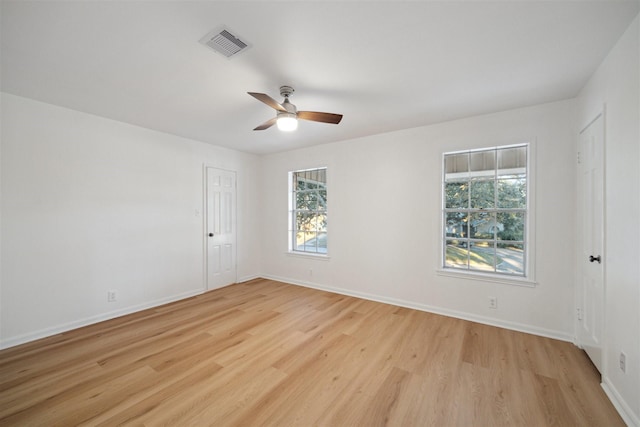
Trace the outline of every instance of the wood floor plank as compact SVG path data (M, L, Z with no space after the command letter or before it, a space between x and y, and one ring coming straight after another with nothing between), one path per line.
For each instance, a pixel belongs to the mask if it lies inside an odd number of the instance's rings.
M113 405L107 410L89 420L87 424L98 426L131 425L140 424L140 419L156 410L165 411L164 406L177 396L183 396L189 389L196 389L210 381L223 367L207 361L193 364L193 360L179 372L175 372L164 381L153 386L133 397L128 401Z
M29 425L97 425L334 426L621 426L625 425L599 385L599 376L584 353L572 344L438 315L262 279L257 279L158 307L0 351L0 426Z
M234 422L238 425L254 425L258 424L273 425L292 425L294 420L296 425L312 424L313 419L308 418L311 414L306 410L325 395L324 390L331 389L339 392L343 382L335 383L340 377L335 371L348 354L353 352L358 344L353 337L343 335L333 340L324 342L325 346L318 351L314 351L309 357L304 359L306 363L297 365L284 381L252 405L248 411ZM326 405L322 404L319 409L325 410ZM299 396L307 396L307 399L300 400Z

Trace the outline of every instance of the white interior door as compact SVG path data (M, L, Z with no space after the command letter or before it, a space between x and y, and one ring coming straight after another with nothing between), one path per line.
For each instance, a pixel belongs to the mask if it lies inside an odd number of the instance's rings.
M581 133L579 139L579 166L578 195L579 219L578 238L580 247L578 265L579 281L577 291L578 325L578 343L587 353L598 370L602 373L602 350L604 311L604 237L604 119L602 113L586 128Z
M207 209L206 233L207 243L207 288L211 290L234 283L237 279L236 274L236 176L235 172L206 167L207 189L207 199L206 203Z

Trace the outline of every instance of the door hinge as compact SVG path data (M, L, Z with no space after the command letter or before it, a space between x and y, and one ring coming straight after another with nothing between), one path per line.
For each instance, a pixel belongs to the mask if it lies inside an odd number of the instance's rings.
M576 311L577 318L578 320L582 320L582 313L581 308L577 308Z
M578 150L576 158L577 162L577 164L581 164L581 152L579 151Z

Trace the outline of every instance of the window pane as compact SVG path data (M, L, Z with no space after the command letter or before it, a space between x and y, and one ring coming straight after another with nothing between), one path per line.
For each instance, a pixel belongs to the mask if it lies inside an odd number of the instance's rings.
M446 203L445 207L449 209L456 208L468 208L468 182L449 182L445 183Z
M497 248L498 263L495 269L500 272L513 274L524 275L524 248L523 244L498 243Z
M497 181L498 195L498 208L526 208L526 178L518 178L516 179L501 179Z
M495 176L495 166L496 150L489 150L487 151L474 152L470 153L470 171L472 172L471 176ZM472 173L474 172L486 172L484 173Z
M321 231L326 233L327 229L327 215L325 214L317 214L316 217L316 223L317 231Z
M327 251L327 234L328 233L324 232L322 233L318 233L317 240L317 244L318 252L321 253L326 253Z
M296 230L305 231L315 231L316 225L315 215L311 213L303 212L296 212Z
M495 180L473 180L470 182L471 186L471 208L475 209L486 208L493 208L495 204Z
M317 241L316 237L317 233L313 232L304 232L304 240L301 245L299 245L298 249L307 252L317 252Z
M446 244L445 259L445 266L450 267L468 269L468 259L469 253L468 248L462 247L460 245L460 241L456 240L447 240Z
M317 194L319 205L319 209L326 209L327 207L327 191L325 187L321 187L317 192Z
M495 213L483 212L472 213L470 217L469 226L469 231L471 239L494 239L495 233L497 230L497 226L495 217Z
M297 241L297 245L295 249L299 251L318 253L327 253L327 233L305 232L307 233L303 233L303 237Z
M498 212L496 220L496 225L498 228L497 238L500 240L524 241L524 234L525 214L522 212Z
M527 149L526 145L521 147L499 149L497 153L498 159L498 176L511 175L521 175L526 173L527 158L526 160Z
M447 237L456 238L467 238L468 236L467 224L468 218L466 213L462 212L448 212L445 219L446 235Z
M463 174L464 176L468 176L469 166L469 153L463 153L461 154L451 154L445 156L445 176L449 176L453 174Z
M305 177L309 182L313 182L317 185L321 184L322 183L326 183L326 170L324 169L314 169L316 170L311 170L305 171Z
M314 194L314 192L310 192L305 190L306 191L298 191L296 198L296 209L303 210L315 209L317 205L317 199Z
M474 242L470 248L470 258L469 263L470 269L495 272L495 261L496 263L495 250L492 241L481 241L479 242Z

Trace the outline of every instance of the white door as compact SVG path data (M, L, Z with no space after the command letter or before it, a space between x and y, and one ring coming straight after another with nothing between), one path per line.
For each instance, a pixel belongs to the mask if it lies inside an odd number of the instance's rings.
M206 167L207 189L206 211L207 267L207 290L216 289L236 282L236 177L235 172Z
M604 119L602 113L580 133L579 145L578 214L578 237L580 249L578 255L578 273L579 281L577 291L578 325L578 343L587 353L598 370L602 373L602 350L604 311L604 247L603 242L604 218Z

